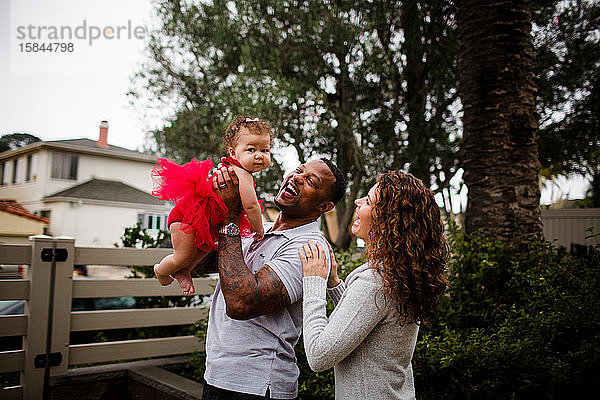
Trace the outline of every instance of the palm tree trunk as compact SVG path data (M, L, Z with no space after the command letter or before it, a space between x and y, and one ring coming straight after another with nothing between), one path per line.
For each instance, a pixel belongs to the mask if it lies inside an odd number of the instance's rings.
M531 34L531 16L528 1L510 0L498 0L486 2L471 0L460 0L458 4L457 21L461 46L461 67L460 90L464 111L463 123L464 127L463 162L465 184L468 188L468 203L465 219L466 232L473 232L480 229L482 234L500 239L510 239L514 234L517 241L521 241L533 235L541 234L538 175L540 167L537 148L538 126L535 110L534 53Z

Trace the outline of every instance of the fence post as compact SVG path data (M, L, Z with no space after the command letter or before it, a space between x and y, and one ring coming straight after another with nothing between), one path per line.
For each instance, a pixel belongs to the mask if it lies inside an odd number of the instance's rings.
M51 340L49 352L55 355L60 354L60 363L57 365L50 365L49 376L63 375L67 373L69 358L69 344L73 282L73 271L75 255L74 239L66 237L55 237L55 250L65 250L66 254L62 253L67 259L59 258L55 260L55 270L51 316L51 329L50 336Z
M25 312L28 318L27 333L23 341L23 346L25 353L25 363L24 370L21 375L21 382L23 386L23 399L42 399L44 394L45 376L46 366L40 367L39 360L44 358L48 344L49 306L51 289L52 265L52 257L54 250L54 244L51 237L40 235L30 237L32 247L30 269L29 273L30 287L29 299L26 303Z

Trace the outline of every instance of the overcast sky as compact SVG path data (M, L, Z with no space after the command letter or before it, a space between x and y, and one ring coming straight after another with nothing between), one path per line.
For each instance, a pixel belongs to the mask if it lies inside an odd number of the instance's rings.
M0 111L0 135L18 132L30 133L44 140L54 140L84 137L97 140L100 121L109 121L109 143L132 149L141 149L145 142L145 131L160 124L160 119L147 120L142 105L134 109L126 95L130 87L130 78L144 58L142 51L145 43L140 30L152 24L151 0L0 0ZM561 179L542 191L542 203L546 204L560 198L583 198L587 184L583 179ZM27 51L27 43L57 43L64 43L57 51Z
M126 95L130 85L130 77L143 58L142 53L144 42L132 35L130 40L126 29L121 29L119 38L114 34L119 26L144 26L150 22L151 8L150 0L34 0L0 0L0 51L3 55L0 59L0 111L0 135L17 132L26 132L47 140L88 137L96 140L101 120L109 120L109 143L137 150L143 143L147 122L143 120L143 112L132 107ZM37 53L22 51L21 46L32 42L45 43L62 42L66 45L73 43L73 51L41 52ZM52 40L51 27L65 27L62 32L66 37L69 28L82 39ZM97 34L96 28L105 30L111 40L100 38L89 44L90 38ZM41 32L42 39L35 40L38 36L37 27L49 27ZM25 38L19 40L19 32L27 34ZM83 26L85 20L85 29L74 30Z

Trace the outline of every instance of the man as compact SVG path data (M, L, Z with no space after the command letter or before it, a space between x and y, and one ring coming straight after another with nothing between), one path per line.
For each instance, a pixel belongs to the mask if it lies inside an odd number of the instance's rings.
M302 267L298 252L302 245L309 240L326 244L316 221L323 213L330 211L345 193L345 179L336 166L328 160L320 159L301 165L285 178L274 201L281 212L273 225L266 224L264 239L255 243L252 239L241 240L237 224L242 210L237 189L237 179L232 170L219 170L213 182L216 191L221 194L229 210L220 234L217 264L220 280L215 290L210 311L206 343L207 358L203 399L291 399L297 397L298 372L294 350L302 329Z

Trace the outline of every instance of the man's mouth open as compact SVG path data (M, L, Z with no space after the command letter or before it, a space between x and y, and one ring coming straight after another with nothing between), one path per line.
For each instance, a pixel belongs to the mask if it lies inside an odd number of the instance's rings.
M284 186L281 192L281 197L289 198L293 198L297 196L298 196L299 192L297 188L296 188L288 181Z

